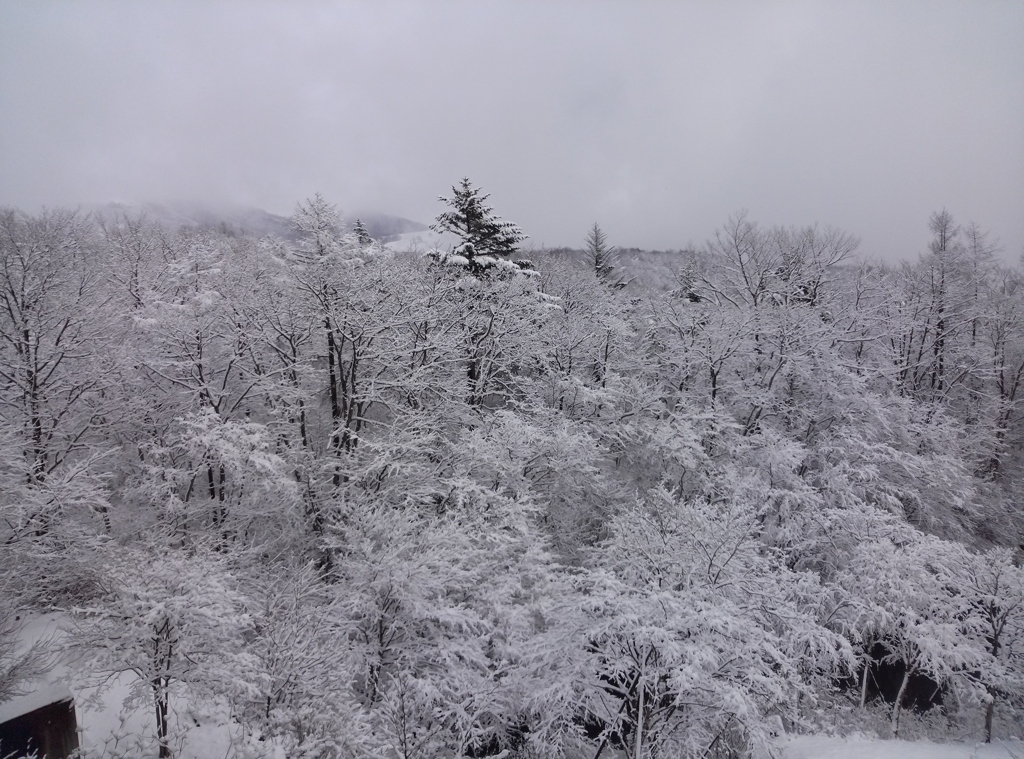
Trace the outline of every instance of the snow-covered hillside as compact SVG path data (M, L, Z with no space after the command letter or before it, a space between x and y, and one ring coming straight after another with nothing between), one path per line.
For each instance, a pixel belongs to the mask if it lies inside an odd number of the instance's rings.
M62 613L77 657L63 664L91 746L162 739L165 755L252 735L294 757L592 757L599 752L718 759L768 750L782 731L815 724L907 739L1019 735L1024 708L1024 575L1018 550L1024 530L1018 490L1024 452L1024 274L997 267L943 213L933 217L933 252L914 267L849 266L857 240L838 229L761 227L740 214L676 273L674 288L620 287L614 256L552 256L521 267L523 231L496 216L466 179L437 224L460 241L453 255L384 255L364 231L349 233L333 205L318 196L300 205L288 240L215 227L166 228L128 214L102 224L74 212L0 212L0 700L21 677L6 644L9 622L26 613ZM942 721L920 731L917 709Z

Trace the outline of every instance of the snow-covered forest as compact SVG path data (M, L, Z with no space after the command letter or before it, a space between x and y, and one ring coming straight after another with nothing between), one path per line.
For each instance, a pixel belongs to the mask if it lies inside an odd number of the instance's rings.
M250 236L232 229L166 228L134 212L87 215L66 210L0 212L0 702L50 660L12 646L20 620L51 612L65 620L61 651L98 678L133 672L137 709L151 726L153 756L175 754L174 703L202 703L228 718L237 757L736 757L773 755L779 737L883 712L895 737L914 706L939 703L944 722L977 739L1018 734L1024 702L1024 521L1019 486L1024 470L1024 271L1004 265L982 230L941 211L920 222L922 256L911 264L883 265L861 259L855 235L826 226L779 228L736 214L701 248L672 256L670 285L646 286L597 227L581 231L579 252L523 251L524 232L492 211L482 191L464 180L440 206L435 228L454 242L422 255L383 246L319 195L298 204L289 238Z

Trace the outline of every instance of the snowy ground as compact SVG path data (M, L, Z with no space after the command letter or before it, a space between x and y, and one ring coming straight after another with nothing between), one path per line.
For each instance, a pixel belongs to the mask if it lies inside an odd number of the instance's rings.
M437 248L444 248L454 246L459 241L452 235L441 235L428 229L423 231L411 232L400 235L385 245L387 249L397 252L403 252L410 251L421 254Z
M78 670L73 661L65 660L55 666L44 679L30 686L33 691L67 687L75 698L84 759L139 759L156 756L153 712L145 701L137 698L133 688L134 676L125 673L99 681ZM991 744L943 744L926 741L885 740L864 736L842 738L812 735L787 737L783 742L783 759L1024 759L1024 741L1013 740ZM180 759L230 759L239 755L233 749L225 712L216 710L201 713L180 700L173 704L172 726L174 755ZM60 624L67 619L54 615L45 615L32 620L22 631L23 642L48 638L58 645L61 637Z
M99 678L83 673L73 660L65 656L42 680L23 687L25 691L37 692L68 688L74 697L83 759L141 759L156 755L155 734L155 717L152 709L139 695L135 687L136 677L128 673ZM224 714L211 713L199 714L180 700L172 701L171 732L175 756L181 759L224 759L231 756L231 737ZM54 648L59 648L63 636L60 629L67 619L57 615L44 615L34 619L21 630L22 646L36 640L50 640Z
M990 745L978 744L940 744L924 741L882 740L871 738L837 738L822 736L792 736L785 745L783 759L1024 759L1024 742L1019 741L999 742Z

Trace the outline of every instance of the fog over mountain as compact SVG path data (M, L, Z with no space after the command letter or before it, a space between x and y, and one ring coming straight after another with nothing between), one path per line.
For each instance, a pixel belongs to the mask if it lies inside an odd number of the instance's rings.
M103 218L111 218L120 215L141 216L170 230L185 226L258 236L270 235L286 239L294 239L296 233L290 217L275 214L253 207L235 207L213 204L157 203L131 204L111 203L85 204L81 210ZM389 242L404 234L427 230L427 224L380 212L370 212L343 215L343 223L350 227L360 220L373 238L383 242Z
M129 3L101 0L75 2L0 0L0 203L35 209L43 204L188 202L256 207L287 217L299 201L319 191L346 214L372 208L428 223L441 210L436 201L465 175L488 191L504 216L521 224L534 246L580 245L589 225L598 220L617 245L664 249L701 243L739 208L770 225L833 224L861 236L866 255L909 260L926 250L929 214L946 208L959 219L975 221L1002 242L1004 258L1016 261L1024 246L1024 4L1017 2L700 3L498 2Z

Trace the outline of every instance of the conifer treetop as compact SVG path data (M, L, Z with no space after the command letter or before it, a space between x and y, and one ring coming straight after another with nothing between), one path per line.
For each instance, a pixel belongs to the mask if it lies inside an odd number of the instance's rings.
M453 187L452 198L439 197L440 201L449 205L451 209L440 213L430 229L439 233L452 233L462 240L445 259L460 263L463 259L470 270L488 269L500 260L507 260L518 251L518 245L528 238L515 223L504 220L494 214L491 206L486 203L489 196L473 185L468 178L463 178L459 184ZM530 268L521 262L516 262L516 268Z

